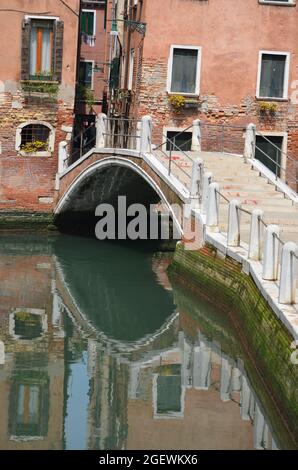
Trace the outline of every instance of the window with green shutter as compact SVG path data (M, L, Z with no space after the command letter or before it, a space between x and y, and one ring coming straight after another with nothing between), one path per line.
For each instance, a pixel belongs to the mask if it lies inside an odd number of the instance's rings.
M95 36L95 12L93 11L83 10L81 16L81 30L82 34L86 34L89 36Z

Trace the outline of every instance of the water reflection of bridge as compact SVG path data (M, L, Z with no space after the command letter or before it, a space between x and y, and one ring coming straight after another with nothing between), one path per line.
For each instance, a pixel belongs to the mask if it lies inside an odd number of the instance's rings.
M5 345L5 364L0 367L0 390L2 402L0 413L0 448L36 449L41 448L70 448L72 443L71 433L80 433L77 427L70 431L70 420L77 417L78 407L73 398L76 392L73 386L81 380L86 384L79 401L85 412L80 428L86 428L86 434L79 437L80 444L92 449L153 448L276 448L270 426L264 416L261 405L254 393L241 364L222 352L219 344L206 338L199 330L190 339L186 333L182 315L172 313L172 307L167 310L159 325L150 331L149 324L144 324L143 335L132 340L118 339L100 328L103 324L94 322L77 296L81 278L71 280L72 264L59 256L59 249L55 251L55 262L51 252L45 256L34 250L30 255L20 252L9 253L6 246L6 254L0 257L1 272L5 269L5 280L1 285L0 338ZM164 307L173 306L165 301Z

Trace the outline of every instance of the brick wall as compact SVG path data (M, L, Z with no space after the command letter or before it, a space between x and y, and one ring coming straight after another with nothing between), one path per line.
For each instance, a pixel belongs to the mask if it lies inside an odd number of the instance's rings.
M0 210L10 211L15 210L23 210L43 212L48 212L52 211L55 183L55 177L58 166L58 143L67 138L67 133L61 128L64 126L68 127L73 125L73 109L61 100L57 100L51 103L47 103L42 100L26 102L24 97L19 92L14 95L9 93L0 93L0 141L1 145L0 158ZM52 126L55 130L55 137L54 150L50 157L34 156L22 156L15 150L16 140L16 131L18 126L28 121L44 121Z

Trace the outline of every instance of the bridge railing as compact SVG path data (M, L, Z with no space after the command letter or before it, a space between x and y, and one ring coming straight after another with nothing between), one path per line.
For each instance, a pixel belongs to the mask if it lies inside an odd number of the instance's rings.
M103 117L105 129L103 133L104 141L104 147L109 148L114 148L129 149L136 150L140 148L141 130L141 119L128 119L120 117Z
M278 303L284 305L297 304L298 300L297 290L298 274L298 247L296 243L290 241L286 242L282 240L281 231L278 225L267 224L264 218L265 214L261 209L250 211L242 207L240 202L236 199L229 200L220 190L219 184L214 181L212 173L204 171L204 164L201 159L195 163L200 166L200 170L193 171L198 195L197 201L200 212L205 218L207 233L221 233L226 247L242 251L244 258L251 262L259 261L262 265L261 277L263 281L271 281L278 287ZM225 205L228 205L228 214L226 230L222 228L221 216ZM244 242L242 233L243 223L243 216L246 216L245 229L247 235L247 222L249 221L249 238Z

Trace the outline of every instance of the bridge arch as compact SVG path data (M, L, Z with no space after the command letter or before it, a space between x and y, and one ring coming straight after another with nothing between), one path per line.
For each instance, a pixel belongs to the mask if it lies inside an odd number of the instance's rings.
M183 232L182 226L175 213L172 206L165 193L153 177L149 175L147 171L135 161L125 157L112 155L114 156L102 156L102 159L97 160L81 170L73 179L71 177L69 184L66 184L65 190L58 201L54 213L56 218L70 207L73 199L86 180L107 169L114 168L120 168L128 170L132 172L144 181L154 192L158 198L167 208L175 226L179 234L182 236ZM62 179L72 172L72 167L71 167L62 175ZM107 202L99 199L97 205L103 202Z

